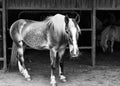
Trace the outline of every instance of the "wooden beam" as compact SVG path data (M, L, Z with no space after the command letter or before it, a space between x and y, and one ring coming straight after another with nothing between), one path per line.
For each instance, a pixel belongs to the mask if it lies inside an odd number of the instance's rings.
M96 8L95 10L96 6L96 0L93 0L93 9L91 15L92 13L91 17L92 23L91 21L92 25L91 23L93 31L92 32L92 53L91 51L92 57L92 65L94 68L96 61L95 63L96 57Z
M4 61L4 58L2 57L0 57L0 61Z
M79 10L77 11L82 10L88 11L86 10L90 11L93 9L89 8L37 8L25 7L21 8L23 7L9 7L6 9L11 10Z
M86 29L81 29L81 31L92 31L92 29L90 28L84 28Z
M106 11L111 10L112 11L113 10L117 10L115 11L119 10L118 11L120 10L120 6L119 8L111 8L99 7L101 8L96 8L96 10L108 10Z
M79 47L79 49L92 49L92 47L90 46L83 46ZM34 48L27 47L24 49L32 49ZM12 50L12 48L10 47L7 49ZM68 48L68 47L67 46L67 48ZM11 57L12 57L12 56L11 55Z
M2 0L2 10L3 8L2 15L2 22L3 26L2 24L3 28L3 54L4 58L3 56L4 60L3 69L5 72L7 68L7 64L6 53L7 55L6 50L6 2L5 1L7 0Z
M92 47L90 46L81 46L83 47L79 47L79 49L92 49Z
M1 13L2 11L4 10L0 8Z

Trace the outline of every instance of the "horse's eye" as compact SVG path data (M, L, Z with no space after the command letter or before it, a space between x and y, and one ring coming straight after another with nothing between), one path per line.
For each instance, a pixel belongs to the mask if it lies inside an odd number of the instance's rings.
M67 34L69 33L68 29L66 28L65 30Z
M66 31L67 35L69 33L67 29Z
M72 36L73 35L69 34L69 41L71 45L73 41Z
M73 44L72 42L73 42L72 38L70 36L69 41L70 42L68 43Z
M70 34L69 34L71 39L72 39L72 35Z

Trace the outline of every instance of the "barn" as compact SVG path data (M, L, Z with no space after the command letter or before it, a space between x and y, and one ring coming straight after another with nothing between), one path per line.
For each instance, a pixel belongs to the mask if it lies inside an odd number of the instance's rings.
M81 52L82 50L84 55L84 51L90 52L89 53L89 55L87 57L89 56L89 65L95 67L96 63L97 63L96 59L97 55L97 52L101 52L101 48L99 46L99 36L101 32L103 29L102 24L105 27L111 24L114 24L119 26L119 22L120 6L120 1L118 0L0 0L0 12L1 10L0 17L0 25L1 29L0 30L0 70L2 71L6 71L9 65L8 65L10 61L11 58L16 55L14 50L12 47L12 41L9 35L9 29L12 23L17 20L20 19L28 19L40 21L44 20L47 16L53 15L57 13L66 14L67 14L71 17L75 17L75 14L73 13L77 13L79 14L81 19L79 25L82 31L82 35L80 37L78 41L78 45ZM29 49L25 52L31 53L35 51L35 50L28 48ZM27 58L26 58L28 61L29 64L32 61ZM116 49L117 50L119 51L119 46L117 46ZM48 51L40 51L42 53ZM77 62L79 64L80 64L78 60ZM120 43L116 44L116 45L120 45L118 44ZM44 61L43 59L43 63L44 65ZM44 54L47 56L49 55ZM34 55L30 55L33 56L34 58ZM68 85L65 85L65 86L69 86ZM36 52L40 52L38 51L36 51ZM118 55L120 54L118 53L117 53ZM73 85L69 85L70 86L72 86ZM74 69L73 72L75 71Z

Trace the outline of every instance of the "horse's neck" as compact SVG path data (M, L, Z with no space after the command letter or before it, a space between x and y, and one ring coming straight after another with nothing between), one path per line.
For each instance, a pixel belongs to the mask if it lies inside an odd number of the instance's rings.
M49 41L47 42L51 44L49 45L54 45L55 47L59 47L60 49L60 46L68 44L67 43L67 37L65 33L60 30L55 30L58 28L55 28L53 29L49 31L48 31L47 35L49 36L47 36ZM59 29L61 29L60 27Z

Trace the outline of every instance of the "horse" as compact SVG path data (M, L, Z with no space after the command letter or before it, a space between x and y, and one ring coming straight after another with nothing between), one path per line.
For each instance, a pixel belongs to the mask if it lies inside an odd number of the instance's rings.
M16 21L11 25L10 30L10 36L17 48L17 60L18 66L20 73L24 76L26 80L30 81L31 80L31 76L29 75L28 71L25 66L24 61L24 57L23 55L24 51L23 49L25 45L26 45L34 49L40 50L47 49L50 51L50 58L51 72L50 83L52 86L56 86L57 84L56 85L55 72L54 74L56 67L56 62L57 54L59 57L59 76L61 81L66 82L66 78L64 74L63 58L62 58L65 51L68 45L70 56L74 58L74 57L78 57L80 54L79 48L77 43L79 36L80 33L81 35L81 30L78 24L80 21L80 16L78 13L75 18L71 18L67 16L69 15L56 14L52 16L49 16L42 21L38 21L26 19L20 19Z
M120 26L114 25L110 25L108 26L102 31L101 36L101 42L100 43L102 48L104 52L108 49L110 49L110 52L113 53L113 49L114 43L115 41L120 42Z

